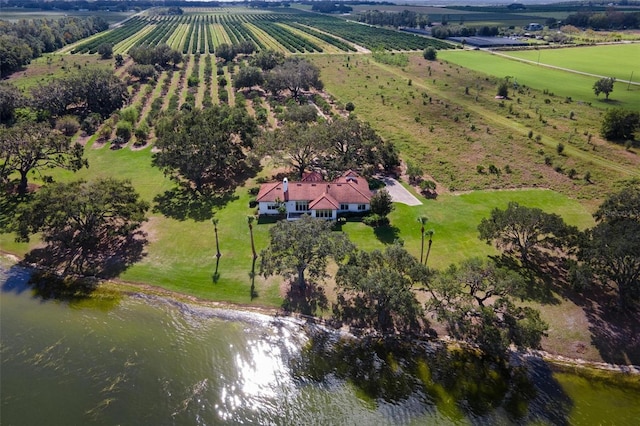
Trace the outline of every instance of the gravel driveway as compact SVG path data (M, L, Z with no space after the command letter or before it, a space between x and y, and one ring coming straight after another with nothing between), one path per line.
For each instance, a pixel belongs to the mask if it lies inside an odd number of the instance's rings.
M391 197L394 202L402 203L411 206L415 206L420 205L423 203L413 195L399 183L396 179L389 177L384 177L380 178L385 184L388 191Z

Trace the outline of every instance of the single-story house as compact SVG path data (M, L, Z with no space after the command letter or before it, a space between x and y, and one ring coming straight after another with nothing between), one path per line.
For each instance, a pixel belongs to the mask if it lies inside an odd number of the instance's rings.
M338 213L353 212L365 212L370 210L370 201L372 194L366 180L353 171L348 171L330 183L326 182L319 173L311 173L305 174L302 180L289 182L285 177L282 182L263 183L256 198L260 215L280 215L280 207L283 206L286 213L287 220L295 220L306 214L316 218L324 218L330 220L337 220Z

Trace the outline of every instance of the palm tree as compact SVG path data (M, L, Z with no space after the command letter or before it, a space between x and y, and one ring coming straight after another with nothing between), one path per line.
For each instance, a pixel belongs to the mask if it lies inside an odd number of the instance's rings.
M425 232L429 235L428 246L427 254L426 255L424 264L427 265L428 257L429 257L430 251L432 244L432 236L434 235L435 231L432 229Z
M213 218L212 221L214 228L216 243L216 250L217 252L216 257L220 259L221 255L219 248L219 242L218 237L217 224L219 223L219 219L215 218Z
M255 220L255 216L247 216L248 226L249 226L251 242L253 257L254 261L258 257L256 253L255 248L253 236L253 223Z
M428 222L428 218L425 216L421 216L418 220L421 224L421 248L420 263L422 264L423 259L424 247L424 239L425 231L424 227L427 222Z

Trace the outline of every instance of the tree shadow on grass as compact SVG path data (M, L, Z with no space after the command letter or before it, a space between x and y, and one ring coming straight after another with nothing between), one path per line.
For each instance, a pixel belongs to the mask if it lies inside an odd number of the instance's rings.
M374 233L376 238L384 244L392 244L399 240L400 231L397 227L390 225L382 225L384 226L374 227Z
M619 304L616 295L595 284L582 291L575 289L568 280L569 273L566 260L545 251L532 254L526 268L522 267L519 260L509 255L492 256L497 265L509 268L524 276L528 284L513 295L524 300L533 300L545 304L558 304L562 302L556 295L571 302L582 309L588 321L591 342L578 342L575 356L580 357L582 345L590 343L598 350L601 357L605 362L624 365L631 364L640 364L640 323L637 319L638 312L622 308Z
M259 296L259 295L255 288L255 276L256 278L255 268L257 257L254 257L252 263L252 268L249 274L249 275L251 282L250 291L250 295L251 301L252 301Z
M598 350L603 360L608 363L624 365L632 364L636 365L640 364L640 324L638 320L638 312L622 309L609 294L601 295L584 307L589 323L589 330L591 334L591 342ZM594 295L598 294L597 290Z
M552 305L556 305L561 302L554 293L554 291L558 285L555 280L560 279L564 280L564 272L558 269L557 266L549 266L550 258L544 261L542 257L539 258L535 255L531 255L530 261L525 267L521 264L520 260L508 254L503 253L499 256L488 256L494 261L496 266L512 270L524 278L525 285L514 292L512 296L525 300L536 301L542 304ZM546 267L541 267L544 263Z
M187 219L192 219L196 221L203 221L213 218L213 209L221 207L238 198L234 193L233 188L228 189L208 194L200 194L188 187L182 185L164 192L154 198L155 205L153 211L158 212L168 217L183 221Z
M11 232L11 225L12 225L18 210L19 205L28 202L28 201L32 194L28 193L24 195L18 195L15 191L15 187L11 183L6 185L0 185L0 233Z
M288 312L298 312L307 315L315 315L319 309L325 311L328 307L328 300L323 287L314 282L307 282L304 288L292 282L282 304L282 308Z
M108 279L118 276L133 264L141 260L145 255L144 248L148 242L144 233L139 231L134 234L124 238L109 238L100 242L90 250L85 250L79 253L59 244L49 244L44 247L34 249L26 255L23 263L27 265L36 265L44 270L51 271L62 276L81 276Z

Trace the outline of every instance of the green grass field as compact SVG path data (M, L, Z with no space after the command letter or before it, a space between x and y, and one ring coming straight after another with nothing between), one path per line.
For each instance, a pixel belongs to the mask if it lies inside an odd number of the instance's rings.
M145 226L149 241L146 257L123 273L120 278L127 281L147 283L202 298L236 303L275 306L280 305L279 279L256 277L254 286L258 296L252 300L250 278L252 263L249 231L246 218L254 212L247 206L250 198L247 188L254 185L250 183L236 192L236 198L220 209L215 209L215 217L219 219L219 238L222 255L218 269L219 277L214 281L215 263L215 244L213 224L208 220L180 220L166 217L157 212L149 212L150 220ZM426 229L435 229L434 241L429 262L431 267L442 268L471 256L481 256L498 252L477 238L477 224L495 207L504 208L510 200L560 214L571 224L585 228L593 223L590 215L580 203L556 192L543 190L519 190L515 191L481 191L460 195L444 195L435 200L425 200L422 206L410 207L399 203L391 216L391 229L375 230L359 222L348 222L342 228L360 248L369 250L383 247L401 238L410 252L419 257L420 241L418 217L425 215L430 219ZM56 180L91 179L108 176L130 179L143 198L153 204L153 199L174 186L158 169L151 167L151 149L135 151L129 149L111 150L106 146L96 150L89 145L85 152L91 166L76 173L54 171ZM13 242L13 234L0 234L0 245L4 250L22 255L37 244L36 238L29 244ZM254 225L255 244L258 251L267 247L269 224Z
M626 83L616 82L608 102L604 100L604 94L596 98L592 88L597 78L544 67L536 64L529 64L491 54L483 51L456 51L440 51L438 57L454 64L500 78L510 76L520 84L540 90L546 89L557 96L570 97L575 101L590 102L594 106L604 109L612 107L621 107L633 110L640 111L640 86L631 85L628 91ZM628 80L632 68L633 58L629 57L626 61L627 65L625 73ZM541 50L541 63L545 63L546 55L554 51ZM574 48L564 50L570 58L573 51L582 50Z
M507 55L540 63L608 77L614 77L619 80L630 80L640 85L640 44L619 44L615 45L588 46L577 48L529 50L502 52Z

